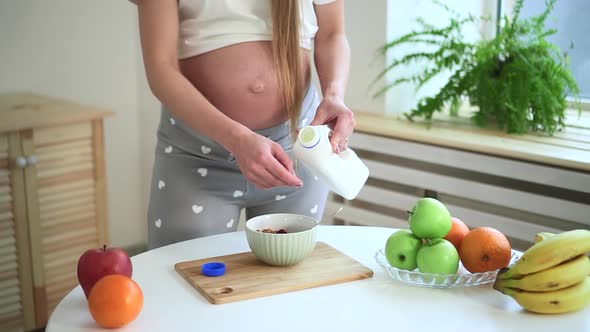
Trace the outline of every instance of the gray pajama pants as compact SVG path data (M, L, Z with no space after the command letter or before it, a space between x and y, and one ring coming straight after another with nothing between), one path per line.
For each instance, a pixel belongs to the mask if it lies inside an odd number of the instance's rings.
M243 176L234 157L220 145L203 135L193 131L179 120L174 119L171 113L163 108L161 113L152 179L148 215L148 250L173 243L205 236L236 231L240 212L245 207L247 219L263 214L276 213L294 213L308 215L320 220L322 216L328 193L328 187L300 163L294 161L297 175L304 183L303 188L291 187L280 187L269 190L259 190ZM280 144L293 159L289 122L256 132ZM300 127L308 124L312 121L320 101L316 89L312 86L306 93L303 104Z

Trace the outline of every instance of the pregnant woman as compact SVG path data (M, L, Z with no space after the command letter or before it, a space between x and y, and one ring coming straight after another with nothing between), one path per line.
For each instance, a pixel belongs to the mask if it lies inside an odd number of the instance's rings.
M354 116L343 102L348 76L350 51L345 34L343 0L133 0L138 6L140 35L144 63L150 88L162 104L148 214L148 249L184 240L236 230L240 212L245 207L247 218L269 213L296 213L321 218L329 189L304 167L293 161L291 152L296 130L306 125L329 125L333 130L330 140L335 153L346 149L347 141L355 126ZM311 82L312 55L315 62L323 99Z

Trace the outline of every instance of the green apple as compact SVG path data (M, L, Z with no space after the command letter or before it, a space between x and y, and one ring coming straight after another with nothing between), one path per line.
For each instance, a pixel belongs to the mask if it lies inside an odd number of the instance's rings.
M454 245L448 240L437 238L438 239L429 240L425 242L418 252L416 259L418 270L423 273L446 274L454 274L458 272L460 257Z
M444 204L438 200L433 198L426 197L418 200L412 210L410 211L409 224L410 230L418 237L422 239L444 238L450 231L452 227L452 218L450 213Z
M422 240L417 237L408 229L401 229L391 234L387 241L385 248L385 255L390 265L402 270L415 270L417 267L416 256L422 244Z

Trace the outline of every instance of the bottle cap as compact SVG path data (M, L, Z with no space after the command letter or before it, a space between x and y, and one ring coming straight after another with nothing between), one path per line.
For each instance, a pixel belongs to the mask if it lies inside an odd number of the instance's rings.
M211 263L207 263L202 266L202 273L203 275L212 277L221 276L225 274L226 270L226 266L224 263L220 262L209 262Z
M316 146L319 142L320 140L320 134L317 129L312 126L307 126L300 130L298 137L300 142L304 147L308 148L312 148Z

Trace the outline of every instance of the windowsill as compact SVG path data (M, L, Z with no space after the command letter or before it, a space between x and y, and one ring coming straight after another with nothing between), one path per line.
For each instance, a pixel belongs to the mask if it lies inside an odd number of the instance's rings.
M590 112L584 111L579 119L577 110L568 110L567 125L565 129L549 137L538 134L528 134L524 135L510 134L494 128L481 128L471 124L467 116L453 117L438 113L430 127L422 121L409 122L402 114L396 115L386 115L363 112L354 112L357 123L356 132L371 134L428 144L520 160L581 171L590 171Z
M578 98L578 100L575 100L575 99L571 97L567 97L566 99L569 104L569 107L573 109L577 109L578 106L583 112L587 112L590 111L590 98L582 97ZM579 105L576 104L578 101Z

